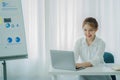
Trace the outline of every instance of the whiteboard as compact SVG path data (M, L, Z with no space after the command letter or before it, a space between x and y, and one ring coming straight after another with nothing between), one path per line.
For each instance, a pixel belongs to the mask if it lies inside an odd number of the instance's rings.
M27 53L26 38L25 33L25 28L24 24L23 17L22 9L21 0L0 0L0 60L18 59L21 58L27 58L28 54Z

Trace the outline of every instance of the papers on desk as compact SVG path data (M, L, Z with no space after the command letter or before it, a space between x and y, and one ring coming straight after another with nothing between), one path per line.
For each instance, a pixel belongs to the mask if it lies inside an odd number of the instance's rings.
M120 71L120 64L108 63L106 64L104 64L104 66L116 71Z
M120 71L120 64L119 66L115 65L117 66L113 66L112 69L118 71Z

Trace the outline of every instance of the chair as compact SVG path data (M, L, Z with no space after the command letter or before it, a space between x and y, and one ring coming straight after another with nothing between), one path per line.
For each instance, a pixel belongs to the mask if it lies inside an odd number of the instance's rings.
M107 63L114 63L114 55L113 57L112 53L108 52L104 52L103 59L104 57L104 62ZM111 75L112 80L116 80L116 76L115 75Z

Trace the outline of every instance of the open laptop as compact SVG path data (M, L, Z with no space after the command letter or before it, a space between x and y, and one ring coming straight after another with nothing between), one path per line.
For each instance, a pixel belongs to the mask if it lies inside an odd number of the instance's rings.
M74 52L73 51L69 51L55 50L50 50L51 61L52 63L52 67L56 69L70 70L74 71L84 69L82 68L76 69L74 56Z

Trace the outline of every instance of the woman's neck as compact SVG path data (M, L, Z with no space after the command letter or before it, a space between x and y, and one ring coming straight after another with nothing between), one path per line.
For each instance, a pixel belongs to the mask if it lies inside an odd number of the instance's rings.
M89 47L91 45L95 38L95 36L91 39L86 39L86 41Z

